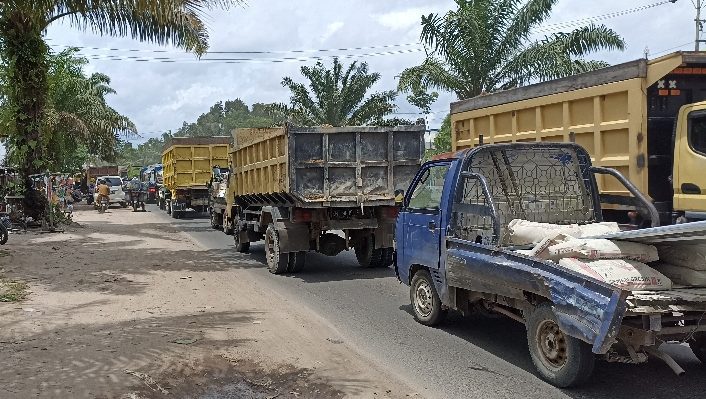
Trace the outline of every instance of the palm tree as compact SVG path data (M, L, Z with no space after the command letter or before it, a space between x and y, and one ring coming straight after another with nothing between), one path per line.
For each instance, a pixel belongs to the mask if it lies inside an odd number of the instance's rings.
M135 39L160 44L170 43L198 54L204 53L208 46L208 36L203 19L205 10L241 2L238 0L163 0L155 1L133 0L9 0L0 2L0 57L5 65L8 91L5 95L5 99L14 111L13 126L9 130L16 134L17 153L23 161L20 166L21 173L26 176L41 170L45 159L44 153L46 141L43 136L42 127L45 121L48 90L48 47L43 36L48 26L57 20L68 20L70 24L80 29L89 29L100 34L116 36L131 36Z
M624 50L624 40L614 31L602 25L591 25L579 28L567 33L555 33L540 39L533 39L533 31L547 19L558 0L455 0L457 8L443 15L433 14L422 17L422 27L421 40L427 49L427 57L421 65L405 69L400 77L398 90L406 92L422 93L431 88L454 92L459 99L470 98L485 93L512 88L533 82L563 77L604 67L609 64L601 61L583 59L587 54L600 50Z
M328 69L319 61L314 67L302 66L301 73L308 81L309 88L304 84L295 82L291 77L285 77L281 84L291 90L291 105L289 110L295 122L306 126L325 125L339 126L354 125L363 125L380 121L395 109L393 102L396 96L394 91L377 92L365 98L368 91L381 78L379 73L369 73L367 63L363 62L359 64L355 61L345 69L338 59L334 57L332 69Z

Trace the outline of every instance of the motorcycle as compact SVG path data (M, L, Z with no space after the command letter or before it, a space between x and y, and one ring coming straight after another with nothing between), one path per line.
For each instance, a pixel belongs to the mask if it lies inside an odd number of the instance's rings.
M109 205L109 199L106 197L101 197L99 201L100 201L100 203L98 209L99 213L103 213L108 209Z
M140 190L129 190L130 196L130 202L132 203L133 211L133 212L137 212L138 211L138 207L141 207L142 211L146 211L145 210L144 192Z
M4 245L8 241L9 235L9 230L12 226L9 216L5 215L0 218L0 245Z

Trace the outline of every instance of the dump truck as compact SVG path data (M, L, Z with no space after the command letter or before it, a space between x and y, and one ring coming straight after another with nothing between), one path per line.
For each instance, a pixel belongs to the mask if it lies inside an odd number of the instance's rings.
M232 229L224 228L224 218L226 213L228 188L229 177L231 172L229 167L222 167L217 165L212 168L212 177L208 184L209 196L209 206L210 220L212 228L219 230L223 230L225 234L232 234Z
M430 326L441 324L450 308L467 315L507 317L525 325L530 358L540 376L557 387L570 387L586 382L594 369L595 359L636 364L648 361L649 357L662 359L678 376L685 372L661 345L666 342L687 343L699 360L706 364L706 323L702 323L706 310L706 259L703 255L706 241L706 221L622 231L616 222L604 223L596 179L612 175L636 201L656 216L657 210L648 198L616 170L593 165L589 153L575 143L545 143L490 144L460 151L447 158L426 162L412 180L397 221L397 254L395 270L400 281L409 286L412 313L419 323ZM605 242L624 251L612 254L614 266L600 268L592 260L610 258L598 247L584 254L553 249L581 242ZM675 268L689 256L687 267ZM476 318L473 326L480 326L484 319ZM689 269L692 276L682 274Z
M424 153L424 126L372 127L318 127L308 128L287 126L280 128L258 129L237 129L233 132L234 144L231 156L232 172L229 185L228 204L223 224L226 231L232 228L236 249L240 252L248 252L250 243L264 239L268 270L275 274L301 272L308 250L331 256L352 248L360 265L364 267L386 267L392 264L394 256L394 225L399 209L397 200L419 167Z
M588 150L595 165L613 168L625 176L641 191L649 195L659 213L662 224L706 218L706 175L702 172L706 167L706 58L706 52L678 52L651 60L642 59L573 76L458 101L451 104L452 146L454 151L488 143L573 141ZM603 211L606 218L628 224L639 225L646 221L645 211L631 201L625 188L613 176L599 176L597 182L604 205Z
M163 193L166 211L174 218L180 218L187 210L191 209L197 212L206 212L209 204L208 184L211 177L212 169L215 165L227 164L231 138L227 136L219 136L215 137L185 137L173 138L166 142L162 156L164 191Z

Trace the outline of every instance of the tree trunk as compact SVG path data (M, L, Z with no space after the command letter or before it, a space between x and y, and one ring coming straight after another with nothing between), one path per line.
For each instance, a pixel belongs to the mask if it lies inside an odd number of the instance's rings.
M44 165L42 127L48 92L48 66L47 57L48 49L36 22L19 11L3 19L0 28L3 39L1 50L7 66L8 91L7 96L8 103L15 108L15 128L9 140L9 149L23 179L28 183L27 177L41 172ZM43 204L38 203L36 195L28 185L25 195L25 211L35 218L44 212Z

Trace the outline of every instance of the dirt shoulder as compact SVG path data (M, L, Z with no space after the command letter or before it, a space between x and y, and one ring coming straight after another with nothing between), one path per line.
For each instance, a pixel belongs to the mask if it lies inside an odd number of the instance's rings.
M65 233L12 235L0 258L0 278L28 283L30 293L23 302L0 303L0 398L48 397L103 398L201 397L206 398L319 398L340 397L389 398L418 397L409 388L346 345L331 326L308 310L292 304L250 279L244 269L264 266L252 260L234 257L230 251L205 250L155 212L136 213L123 209L111 209L104 215L87 208L77 210L74 219L83 227L69 227Z

